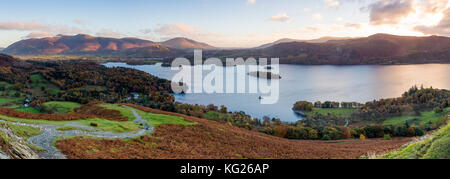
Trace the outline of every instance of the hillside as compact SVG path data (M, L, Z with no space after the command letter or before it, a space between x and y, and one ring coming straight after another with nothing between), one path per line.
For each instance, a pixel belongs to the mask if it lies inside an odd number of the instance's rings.
M140 110L156 114L161 114L181 117L190 122L194 122L196 124L187 126L169 124L156 127L155 132L150 136L143 136L133 140L111 139L96 139L80 137L60 140L55 145L65 154L70 158L141 158L164 159L239 159L249 158L251 159L272 158L278 159L331 158L357 158L370 152L377 153L383 153L395 149L411 140L407 138L399 138L388 141L380 139L360 140L324 141L300 141L284 139L244 129L231 126L225 123L221 123L175 113L167 112L134 105L127 105Z
M380 157L386 159L450 159L450 123L440 130L433 135L427 136L422 138L417 141L413 142L409 145L406 145L397 151L386 154Z
M14 57L0 53L0 67L29 67L30 65L29 63L15 59Z
M331 65L396 64L450 63L450 38L439 36L420 37L406 36L398 36L386 34L376 34L371 36L362 38L349 38L327 37L308 41L289 39L284 39L252 49L218 49L207 44L184 38L176 38L160 43L133 38L124 38L120 39L96 37L87 35L61 36L47 38L22 40L11 45L2 52L9 54L25 56L36 55L79 55L145 57L172 59L183 56L191 59L193 56L191 49L200 49L209 50L203 52L204 58L215 57L225 58L228 57L243 57L272 58L276 57L280 58L280 63L287 64L322 65L326 64Z
M216 49L216 47L211 46L205 43L198 42L190 39L178 37L179 38L175 38L162 42L161 43L161 44L172 48L181 49L200 49L207 50Z
M302 40L286 38L281 39L274 42L262 45L256 48L258 49L262 49L270 47L283 43L297 42L314 43L325 43L329 41L339 40L343 40L354 39L356 38L348 37L321 37L321 38L310 40Z
M195 41L185 38L174 38L160 43L134 38L124 38L120 39L112 38L96 37L88 35L80 34L74 36L58 35L60 36L37 39L35 38L23 40L15 43L4 49L4 53L15 55L27 56L36 55L86 55L109 56L126 56L149 57L158 57L160 58L173 57L184 54L185 50L196 49L201 49L208 50L216 48L207 44Z
M438 36L421 37L403 36L397 36L386 34L378 34L363 38L343 40L334 40L323 43L289 42L277 44L263 49L226 50L210 52L203 55L206 57L259 57L272 58L276 57L280 58L280 63L287 64L322 65L345 65L376 64L411 64L434 63L450 63L450 38Z
M241 112L230 112L224 107L184 104L175 102L174 96L170 94L170 82L133 69L121 68L107 68L99 64L80 61L71 61L55 62L47 61L39 62L29 61L27 66L17 66L21 61L5 55L0 57L0 70L0 120L13 130L16 124L27 126L34 136L24 135L19 131L14 135L30 140L47 141L47 143L34 143L33 151L45 146L49 149L48 142L66 136L73 136L74 132L81 132L90 138L76 137L64 138L55 144L64 154L35 151L42 157L55 158L67 157L72 158L358 158L369 153L382 154L396 149L412 139L405 137L416 135L392 135L394 140L383 140L381 133L373 131L384 130L378 126L352 127L330 127L312 128L301 125L290 126L277 120L263 122ZM8 149L12 147L8 140L0 139L0 147ZM429 97L429 101L439 104L442 102L429 95L419 95ZM424 89L423 91L446 98L437 91ZM39 129L50 126L49 130L43 130L43 135L39 134ZM359 140L364 131L368 140ZM376 108L366 112L375 112ZM412 92L412 96L419 96ZM378 109L386 109L382 106ZM136 92L139 96L135 97Z
M0 54L0 66L6 67L7 66L12 66L19 61L10 56L2 54Z
M142 52L142 56L152 55L160 57L170 56L179 52L166 46L151 41L134 38L124 38L120 39L110 38L96 37L88 35L80 34L79 35L71 36L60 35L55 37L51 37L38 39L35 38L23 40L15 43L11 45L4 50L4 53L15 55L54 55L58 54L75 55L115 55L119 56L125 54L132 54L138 57Z

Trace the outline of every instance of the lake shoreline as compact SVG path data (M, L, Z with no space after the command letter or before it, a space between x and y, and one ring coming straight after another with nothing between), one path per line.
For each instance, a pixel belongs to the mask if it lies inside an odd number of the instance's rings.
M450 76L450 64L399 65L360 65L356 66L330 65L303 65L279 64L281 74L283 78L275 81L279 81L279 100L276 104L270 105L261 105L259 97L269 96L266 94L259 93L229 94L207 94L203 93L197 94L191 94L175 95L175 101L183 103L205 105L213 104L217 106L224 105L231 111L244 111L254 117L261 118L265 116L272 118L279 118L285 122L295 122L303 118L292 111L292 106L295 102L300 100L305 101L352 101L363 103L370 101L388 98L394 98L400 96L412 86L416 85L418 86L431 87L442 89L450 89L450 84L447 77ZM123 67L136 69L164 79L170 79L179 72L159 65L138 65L134 66L123 63L106 63L105 66L110 67ZM247 77L240 79L249 82L271 79L258 78L245 75ZM219 77L225 77L227 69L232 67L223 67L224 74ZM205 75L209 71L204 71Z

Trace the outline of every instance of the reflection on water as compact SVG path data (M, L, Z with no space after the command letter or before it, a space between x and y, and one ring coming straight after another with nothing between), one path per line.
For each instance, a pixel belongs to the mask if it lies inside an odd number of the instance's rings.
M404 92L414 85L430 87L445 89L450 89L450 65L446 64L428 64L426 65L409 65L387 66L310 66L288 65L280 65L280 70L282 78L280 81L280 99L277 104L267 105L263 105L259 103L259 96L264 96L264 94L194 94L176 95L176 100L180 102L195 104L206 104L224 105L233 111L245 111L253 116L261 118L266 115L272 117L280 118L284 121L294 122L302 118L291 111L291 107L296 101L303 100L314 102L327 100L353 102L353 101L362 103L376 99L399 97ZM122 63L109 63L105 66L112 67L125 67L132 68L147 72L156 76L170 80L177 72L159 65L151 65L133 66ZM257 78L247 76L247 80L257 80Z

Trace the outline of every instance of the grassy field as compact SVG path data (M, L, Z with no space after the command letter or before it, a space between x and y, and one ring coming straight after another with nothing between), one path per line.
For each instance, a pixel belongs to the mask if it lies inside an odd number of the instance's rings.
M128 121L122 122L107 120L105 119L95 118L93 119L81 120L76 123L79 124L83 126L89 126L93 123L97 124L97 127L94 127L95 129L103 131L108 131L118 133L128 132L137 131L142 127L136 124L132 121Z
M129 117L127 118L131 121L135 120L135 116L134 116L132 111L122 106L121 106L114 104L101 104L99 105L105 108L119 111L120 111L120 113L124 116Z
M0 97L0 106L7 104L9 104L21 101L23 99L19 98L15 98L5 97Z
M8 121L13 122L23 123L30 124L42 124L57 125L61 125L61 126L71 122L72 121L58 121L40 120L28 119L18 118L1 115L0 116L0 120Z
M0 81L0 86L3 85L6 87L4 88L9 88L13 85L9 83L4 81Z
M65 114L71 111L76 108L80 107L82 106L78 103L72 102L66 102L54 101L50 101L52 102L48 102L44 103L45 106L49 108L53 109L53 112L59 114Z
M32 113L41 113L38 109L31 107L17 107L15 108L11 108L17 111Z
M98 126L94 128L100 131L106 131L118 133L137 131L143 127L134 122L135 118L131 110L126 107L113 104L102 104L101 106L112 109L120 111L123 116L128 116L129 120L124 122L114 121L104 119L96 118L84 120L70 121L56 121L40 120L24 119L11 117L0 115L0 119L7 121L24 123L33 124L45 124L56 125L61 126L63 130L69 130L69 128L62 127L65 125L69 123L74 122L80 125L85 126L91 126L91 124L95 124ZM195 124L185 121L184 118L173 116L158 114L149 113L139 110L135 109L138 114L145 120L147 121L155 127L162 124L190 125ZM61 105L61 101L56 103ZM63 104L67 105L66 103L62 103Z
M335 115L339 117L347 117L349 116L357 110L358 109L354 109L338 108L313 108L313 111L305 113L307 114L305 115L311 115L315 113L318 113L324 115L330 114Z
M383 122L383 125L391 125L404 124L408 121L410 121L414 124L420 124L424 123L433 122L441 117L445 115L450 114L450 108L447 108L441 113L436 114L434 111L424 112L421 113L421 116L409 116L393 117L388 119Z
M136 111L142 118L143 119L147 121L152 125L156 127L157 126L162 124L166 124L187 125L193 125L193 123L188 122L183 119L183 118L175 116L164 115L160 114L155 114L146 112L136 109L135 108ZM100 106L102 106L108 109L112 109L120 111L122 115L126 116L131 120L135 120L135 116L133 114L131 110L130 110L126 107L114 104L103 104Z
M395 152L390 153L380 157L384 159L450 159L450 123L439 131L432 137L411 145L404 147L399 150Z
M56 86L57 85L52 84L45 79L43 78L41 74L34 74L30 76L31 82L32 80L33 94L38 94L38 95L43 93L42 89L47 90L49 90L50 94L57 94L62 91Z
M192 123L185 120L184 118L180 117L167 115L159 114L148 113L143 111L137 110L136 110L139 115L142 116L143 119L146 120L155 127L159 125L166 124L184 125L185 126L189 125L193 125L196 123Z
M1 86L5 87L5 90L0 91L0 106L18 106L19 103L24 100L24 96L23 94L19 92L19 96L15 96L17 92L16 90L11 90L12 84L2 81L0 83L0 87Z

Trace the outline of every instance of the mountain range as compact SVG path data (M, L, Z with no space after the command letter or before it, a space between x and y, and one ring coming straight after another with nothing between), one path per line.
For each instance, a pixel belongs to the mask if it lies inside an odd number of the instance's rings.
M112 38L96 37L84 34L74 35L75 36L59 35L55 37L41 38L39 39L35 38L23 40L15 43L4 49L4 53L15 55L54 55L58 54L73 55L136 55L141 56L164 57L183 53L183 50L194 49L212 49L216 48L207 44L184 38L177 38L166 41L160 43L136 38L120 38L122 39Z
M203 54L205 58L212 57L229 57L234 58L241 57L246 58L250 57L265 58L280 58L280 63L287 64L318 65L350 65L373 64L411 64L434 63L450 63L450 38L441 36L416 37L414 36L399 36L387 34L376 34L368 37L343 39L339 40L331 40L321 43L315 43L299 41L276 43L265 48L260 48L220 51L209 51Z
M423 63L450 63L450 38L441 36L416 37L414 36L399 36L387 34L376 34L368 37L353 38L337 37L324 37L319 39L311 40L279 39L280 40L254 48L242 49L220 49L204 43L195 41L185 38L176 38L161 42L155 42L133 38L124 38L120 39L97 37L86 35L64 36L51 37L47 38L22 40L13 44L6 48L3 52L12 55L54 55L58 54L67 55L95 55L164 58L183 57L192 58L192 49L201 49L205 50L203 53L204 58L213 57L235 57L280 58L280 63L291 64L322 65L320 64L343 65L374 64L400 64Z
M355 39L359 37L321 37L321 38L310 40L302 40L286 38L281 39L274 42L262 45L258 47L255 48L260 49L266 48L279 44L283 43L298 42L315 43L325 43L329 41L336 40L340 40Z
M179 38L175 38L159 43L161 44L172 48L181 49L199 49L208 50L217 49L217 48L212 46L205 43L198 42L193 40L181 37L177 37Z

